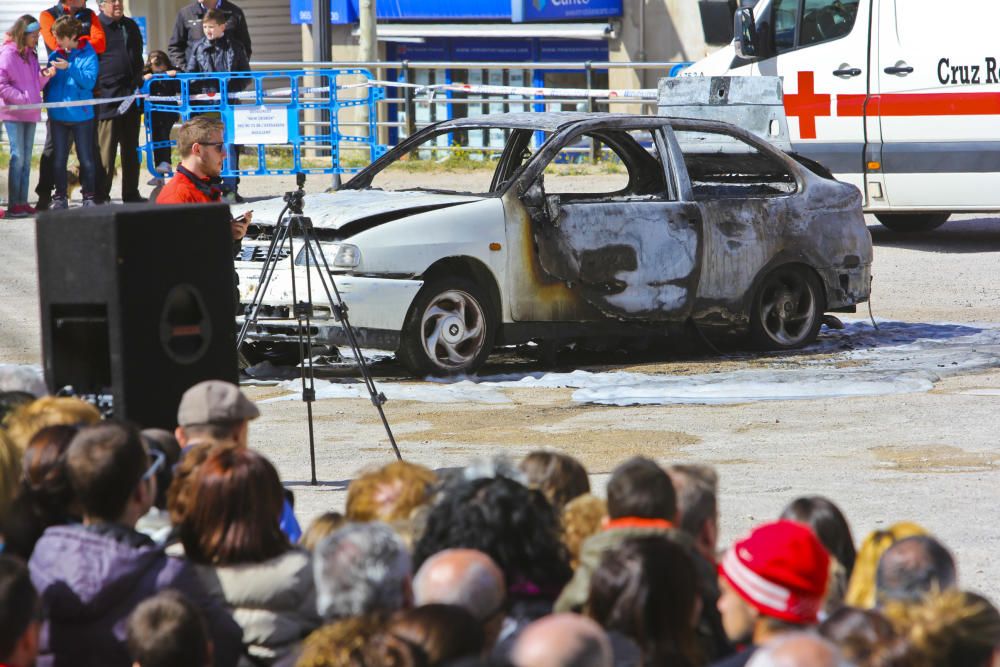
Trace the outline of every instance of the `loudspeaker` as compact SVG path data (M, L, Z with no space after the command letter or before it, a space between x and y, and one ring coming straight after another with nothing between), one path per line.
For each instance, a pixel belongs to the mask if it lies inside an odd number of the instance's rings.
M36 235L45 380L51 392L70 385L78 395L111 397L115 417L130 420L144 427L174 428L179 400L186 389L202 380L217 379L237 383L238 371L235 341L234 271L229 208L225 204L168 206L105 206L44 213L37 218Z

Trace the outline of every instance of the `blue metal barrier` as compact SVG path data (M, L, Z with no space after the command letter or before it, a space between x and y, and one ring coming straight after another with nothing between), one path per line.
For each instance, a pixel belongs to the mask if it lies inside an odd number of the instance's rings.
M220 116L225 124L224 140L228 145L255 146L257 151L255 168L234 169L226 160L221 176L354 173L386 152L387 147L377 142L377 103L385 97L385 89L370 84L372 76L367 69L294 70L214 73L180 73L172 77L161 73L146 81L142 89L146 143L139 148L148 171L156 176L155 149L176 145L168 139L153 140L154 113L178 114L182 123L195 115L212 114ZM266 153L269 146L290 149L293 164L291 168L274 168L268 161L282 158ZM303 150L316 150L324 166L303 166ZM363 155L356 165L344 166L344 149ZM363 128L360 133L349 130ZM328 154L329 166L324 164Z

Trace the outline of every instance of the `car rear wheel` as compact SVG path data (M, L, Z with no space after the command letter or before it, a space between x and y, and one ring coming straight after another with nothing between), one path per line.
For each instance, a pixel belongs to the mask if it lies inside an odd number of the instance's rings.
M496 329L495 318L486 292L477 283L455 276L426 283L416 297L404 324L398 357L405 367L416 376L469 374L474 372L484 363L492 348Z
M929 231L941 226L949 219L950 213L904 214L886 214L882 213L874 215L882 225L893 231L903 233Z
M820 282L816 276L804 267L791 265L777 268L766 276L760 283L755 294L751 316L751 335L754 343L766 349L778 350L799 348L814 341L819 331L825 306L825 301Z

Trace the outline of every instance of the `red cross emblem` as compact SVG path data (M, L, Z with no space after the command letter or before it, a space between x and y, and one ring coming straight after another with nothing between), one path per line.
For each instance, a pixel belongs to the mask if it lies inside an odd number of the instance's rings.
M787 116L795 116L799 118L800 130L800 139L813 139L817 138L816 129L816 118L820 116L831 116L831 95L827 94L817 95L814 90L814 72L801 70L798 74L798 92L794 94L787 94L783 97Z

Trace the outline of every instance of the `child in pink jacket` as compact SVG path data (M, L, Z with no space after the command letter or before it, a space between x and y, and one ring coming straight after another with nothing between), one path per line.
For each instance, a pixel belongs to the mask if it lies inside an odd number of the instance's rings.
M7 107L42 103L41 91L54 74L51 68L41 70L36 53L39 37L40 24L31 15L23 15L11 27L0 50L0 117L8 134L11 150L8 184L9 192L7 217L14 218L35 215L35 209L28 204L32 149L36 124L41 120L41 111L37 109L12 110ZM4 217L4 212L0 209L0 217Z

